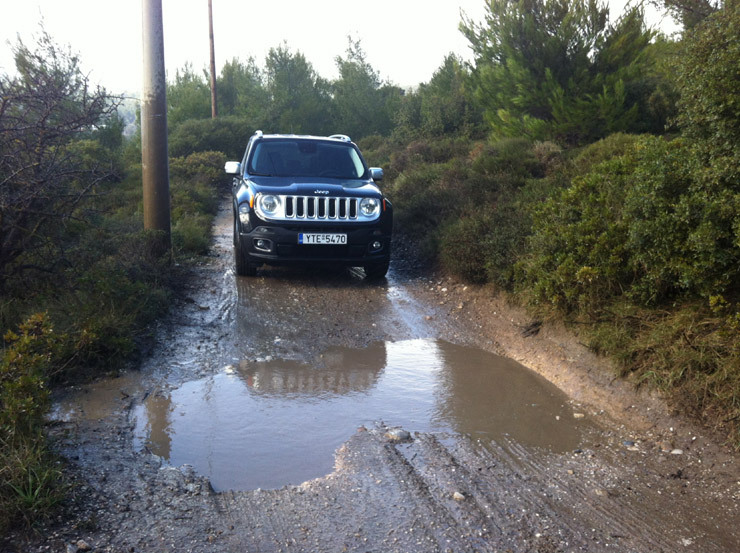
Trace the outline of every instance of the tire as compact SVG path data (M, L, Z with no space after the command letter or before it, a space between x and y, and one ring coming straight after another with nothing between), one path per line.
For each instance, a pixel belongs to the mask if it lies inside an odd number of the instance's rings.
M256 276L258 266L248 263L246 256L242 250L242 246L239 237L237 225L235 220L234 229L234 257L236 274L239 276Z
M389 269L389 261L384 261L386 262L375 263L364 266L365 275L367 280L379 280L383 279L386 275Z
M257 272L257 266L250 264L245 261L244 257L241 253L240 249L237 245L234 250L235 258L235 264L236 274L239 276L245 276L249 277L256 276Z

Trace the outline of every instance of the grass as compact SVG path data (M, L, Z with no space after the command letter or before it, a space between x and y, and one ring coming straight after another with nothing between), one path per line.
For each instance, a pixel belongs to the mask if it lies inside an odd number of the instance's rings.
M1 447L2 452L10 452L10 455L0 454L3 492L0 496L0 509L4 514L4 520L19 522L30 528L38 520L48 516L66 497L67 488L61 467L61 461L52 455L43 440L43 436L13 448Z
M660 393L674 410L699 421L726 439L728 445L740 451L740 341L737 329L724 318L700 301L689 301L667 308L643 308L635 306L622 298L613 302L601 312L583 316L571 327L581 336L591 349L614 360L621 376L639 387L645 386Z

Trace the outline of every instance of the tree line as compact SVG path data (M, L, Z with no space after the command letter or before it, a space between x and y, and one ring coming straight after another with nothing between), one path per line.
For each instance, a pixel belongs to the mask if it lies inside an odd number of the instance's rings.
M371 135L392 136L402 139L453 134L515 136L554 140L567 146L587 144L614 132L664 132L675 112L675 88L668 62L676 44L646 26L643 9L634 6L615 18L603 3L563 0L489 1L485 21L462 20L460 27L475 54L471 64L450 53L427 82L406 90L384 80L368 62L360 42L349 37L346 53L335 58L339 77L331 82L318 75L303 54L283 44L270 50L262 67L252 57L245 61L235 58L224 64L217 78L219 114L227 119L240 118L252 128L267 129L271 132L326 134L341 132L358 139ZM169 121L174 133L183 122L208 119L211 115L208 73L187 66L178 69L168 87ZM175 149L182 147L175 136Z

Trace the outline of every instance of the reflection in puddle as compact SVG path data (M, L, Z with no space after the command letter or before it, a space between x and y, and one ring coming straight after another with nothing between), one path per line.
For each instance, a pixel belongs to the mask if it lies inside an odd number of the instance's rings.
M578 447L579 432L564 395L540 376L510 360L482 351L433 340L416 340L393 343L377 343L363 350L336 348L326 351L318 368L287 361L248 363L226 368L218 375L188 383L175 390L151 396L136 411L138 447L145 446L174 465L190 464L201 474L209 477L215 490L274 488L307 480L332 472L334 451L361 425L371 426L378 421L412 431L469 434L484 441L509 436L522 444L564 451Z

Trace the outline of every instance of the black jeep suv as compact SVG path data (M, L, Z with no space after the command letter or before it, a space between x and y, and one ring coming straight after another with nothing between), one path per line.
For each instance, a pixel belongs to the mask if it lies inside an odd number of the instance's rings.
M374 183L384 176L381 168L368 168L358 148L346 135L324 137L285 135L266 135L259 131L250 138L242 162L232 161L226 163L225 171L233 176L234 244L236 273L243 276L253 276L261 264L333 264L363 267L368 278L377 279L384 277L389 267L393 212L392 206Z

